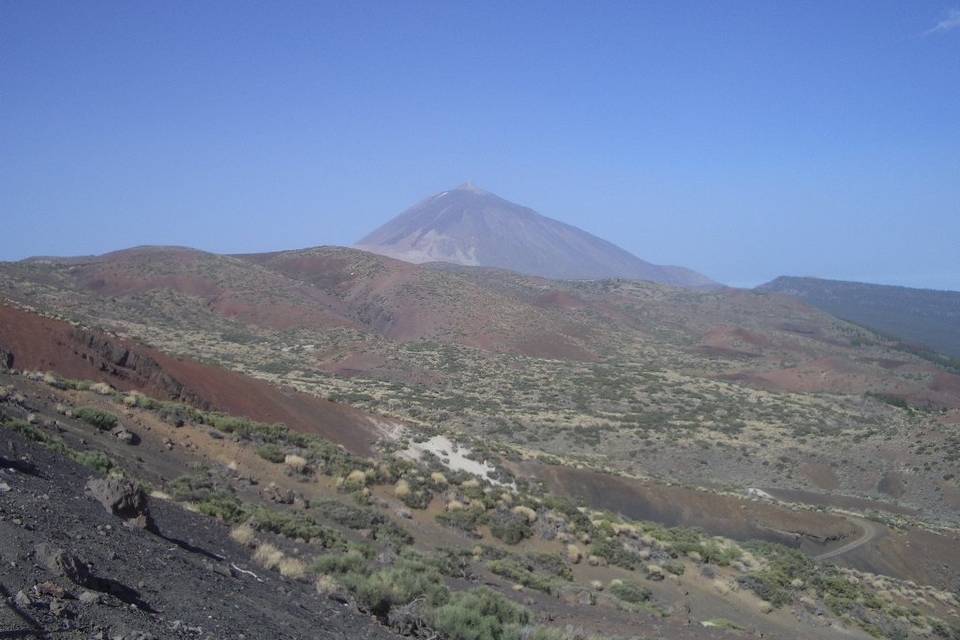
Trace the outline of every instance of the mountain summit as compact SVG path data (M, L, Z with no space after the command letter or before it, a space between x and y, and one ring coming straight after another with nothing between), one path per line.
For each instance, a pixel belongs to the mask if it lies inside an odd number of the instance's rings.
M356 248L414 263L439 262L504 268L521 273L559 279L596 279L614 277L645 280L684 287L709 287L717 284L703 275L682 267L653 265L611 243L575 227L544 216L531 209L509 201L467 182L454 189L434 195L408 209L359 241Z

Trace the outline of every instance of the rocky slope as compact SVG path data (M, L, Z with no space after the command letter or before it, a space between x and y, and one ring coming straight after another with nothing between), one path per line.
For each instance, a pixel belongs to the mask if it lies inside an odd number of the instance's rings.
M318 594L313 586L262 570L251 563L248 551L229 537L229 526L161 500L152 500L149 508L156 524L156 532L128 526L83 489L97 474L89 469L10 432L0 434L3 462L0 472L0 597L0 637L144 640L198 638L299 639L397 638L366 616Z

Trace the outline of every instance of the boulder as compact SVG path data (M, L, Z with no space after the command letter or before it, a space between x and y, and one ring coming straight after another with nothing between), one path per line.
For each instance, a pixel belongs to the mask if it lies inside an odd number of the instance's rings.
M128 525L140 528L157 533L157 529L149 510L147 494L138 486L129 480L114 478L97 478L89 480L86 486L87 492L105 507L107 511L125 520Z
M292 490L279 487L276 483L272 482L260 490L260 495L265 499L278 504L293 504L296 498L295 494Z
M110 433L119 441L129 445L135 445L139 443L139 437L133 432L122 426L117 426Z
M91 584L93 579L86 564L74 556L61 549L46 543L39 543L34 550L34 555L38 564L44 567L55 575L64 577L81 587Z

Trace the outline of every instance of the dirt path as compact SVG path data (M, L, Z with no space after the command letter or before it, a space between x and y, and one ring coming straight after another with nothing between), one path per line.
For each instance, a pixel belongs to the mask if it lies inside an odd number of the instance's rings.
M863 534L858 538L837 548L815 556L814 559L820 561L834 558L854 550L874 540L879 534L879 529L875 524L867 520L861 518L847 515L847 518L859 526L863 529Z

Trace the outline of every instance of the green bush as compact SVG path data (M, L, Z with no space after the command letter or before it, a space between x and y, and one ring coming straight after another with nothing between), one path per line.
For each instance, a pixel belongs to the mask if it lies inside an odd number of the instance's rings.
M437 570L424 562L408 558L401 558L394 566L370 574L350 573L343 576L343 581L355 595L360 603L379 618L385 619L391 608L408 604L417 598L423 598L425 607L440 606L448 600L449 592L445 586L441 575Z
M448 602L435 609L429 617L430 625L445 638L452 640L519 640L522 626L530 622L530 612L490 589L480 588L473 590L458 592L451 595Z
M819 572L815 563L799 551L775 544L756 542L745 545L753 552L767 560L767 568L738 578L739 583L776 607L783 606L793 601L795 589L791 584L796 578L808 583Z
M119 422L118 418L114 414L90 407L81 407L73 410L73 415L77 418L101 430L108 430L117 426Z
M104 474L108 473L114 467L114 463L107 455L100 451L86 451L84 452L74 451L69 454L72 459L81 464Z
M262 507L254 507L249 514L249 525L258 530L279 534L291 539L298 539L317 542L328 548L346 548L346 542L342 535L336 531L319 523L311 517L305 514L297 512L275 511Z
M535 567L562 579L569 581L573 579L573 574L572 570L563 557L558 554L554 553L530 552L525 555L526 560Z
M384 515L375 509L359 507L333 500L328 500L313 504L312 510L318 513L319 517L329 520L348 528L358 530L364 529L371 530L377 540L397 545L408 544L412 542L410 534Z
M610 593L622 601L633 604L637 604L651 600L652 594L650 589L632 582L624 581L612 583L609 588Z
M257 454L262 458L273 463L283 463L285 459L286 453L280 446L271 443L260 446L256 449Z
M628 569L633 569L640 565L643 561L639 554L625 549L620 541L614 537L604 537L595 541L591 548L592 554L605 559L609 564L622 567Z
M523 586L547 593L555 593L557 586L556 580L551 577L542 575L529 566L522 564L515 558L506 558L498 560L494 560L487 563L487 568L493 573L501 576Z
M484 513L474 509L462 509L458 510L442 512L436 516L436 520L445 526L465 532L473 536L478 536L476 529L484 520Z
M52 451L90 468L105 474L115 467L112 460L102 452L97 450L85 451L80 451L70 448L61 438L52 435L26 422L15 420L13 421L0 421L4 427L15 431L24 437L39 444Z
M361 573L365 566L367 561L363 554L356 550L351 550L343 554L331 553L320 556L313 562L312 569L315 573L322 574L338 574Z
M728 566L732 562L739 559L742 555L742 550L737 546L723 546L715 541L709 541L700 545L699 552L704 562L714 564L721 566Z
M488 516L488 521L491 532L494 536L508 544L515 544L532 535L532 530L529 522L525 516L505 509L499 509Z
M206 498L196 503L197 510L206 515L220 519L227 523L234 524L241 522L246 518L247 512L240 500L233 496L225 493L212 494Z

